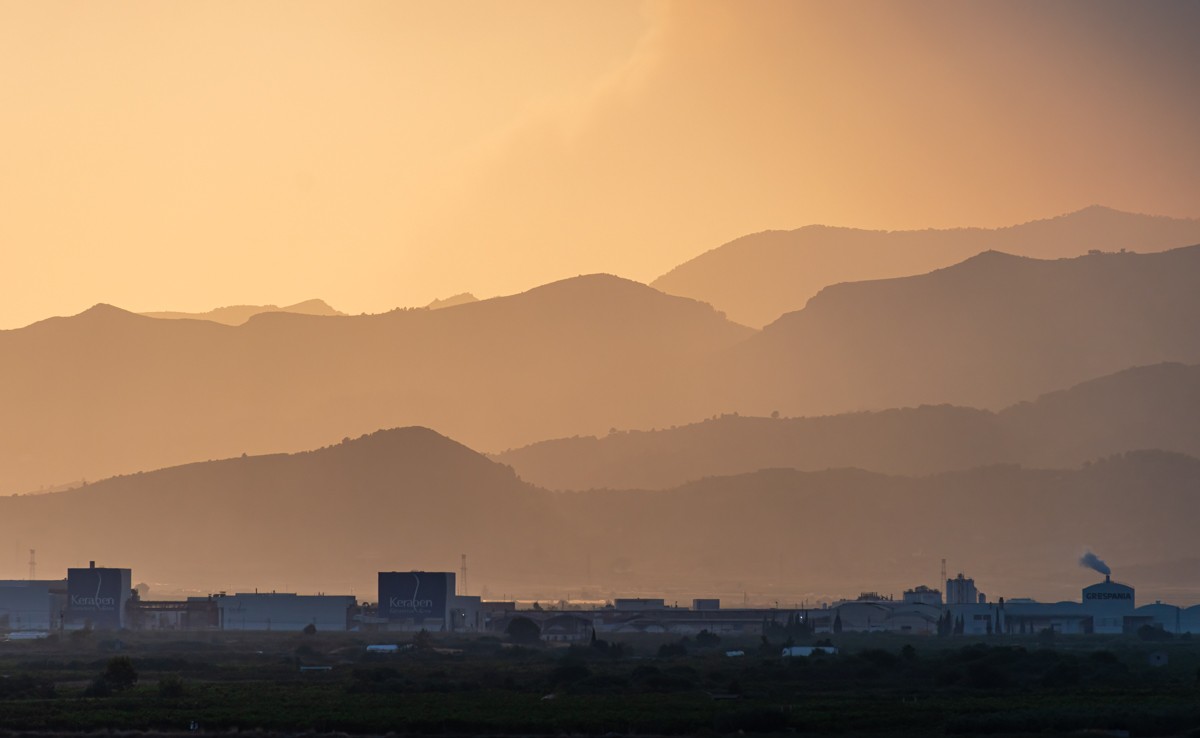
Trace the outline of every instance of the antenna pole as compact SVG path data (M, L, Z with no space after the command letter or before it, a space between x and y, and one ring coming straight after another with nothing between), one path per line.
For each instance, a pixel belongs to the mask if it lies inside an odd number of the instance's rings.
M461 556L461 592L462 596L468 596L467 579L467 557L464 552Z
M30 549L29 570L29 580L32 581L36 579L36 553L35 549Z

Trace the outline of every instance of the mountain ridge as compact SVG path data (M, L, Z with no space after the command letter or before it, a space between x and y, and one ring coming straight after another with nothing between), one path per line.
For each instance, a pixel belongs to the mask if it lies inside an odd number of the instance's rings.
M809 299L828 285L918 274L953 264L982 251L997 250L1038 258L1078 257L1092 250L1135 249L1141 251L1159 251L1200 243L1200 220L1128 213L1101 206L1093 206L1071 213L995 229L975 228L908 230L872 230L810 224L793 230L771 230L742 236L679 265L651 282L657 289L707 302L726 312L735 321L754 327L763 327L785 313L803 308Z
M1191 527L1199 509L1200 459L1161 452L1134 452L1107 457L1078 470L1042 471L1001 464L916 479L848 468L811 472L777 469L704 479L651 494L643 490L551 493L522 481L507 468L428 428L396 428L301 453L227 458L106 479L75 490L35 496L0 497L0 535L36 544L41 565L58 569L91 559L133 568L139 579L217 591L259 586L294 591L373 591L375 572L404 569L453 570L464 553L471 557L474 586L505 592L620 591L692 591L730 595L747 591L813 599L925 583L944 557L965 568L991 593L1052 596L1085 582L1074 563L1083 544L1100 547L1119 570L1137 567L1141 594L1169 584L1173 563L1200 555ZM937 551L919 534L936 511L940 524ZM1004 546L1019 528L1023 546ZM212 545L214 534L237 545ZM1001 548L1005 556L979 554Z
M753 332L729 321L708 306L610 275L571 278L523 293L440 310L407 309L374 315L335 317L263 313L237 327L199 320L155 320L115 308L101 308L0 333L0 353L13 359L0 366L0 404L11 410L0 418L0 443L12 451L12 462L0 467L0 491L19 492L43 485L238 453L277 451L319 446L335 438L398 425L436 426L479 447L501 447L559 434L554 431L642 423L670 409L672 376L714 350L734 344ZM126 429L120 439L106 430L114 426Z
M220 307L204 312L196 313L177 311L161 311L140 313L146 317L176 320L180 319L203 320L234 326L243 324L255 316L265 313L286 313L329 316L342 316L346 314L333 308L323 300L314 298L290 305L281 307L273 304L261 305L233 305Z
M806 418L778 418L726 415L668 429L618 431L608 435L552 439L489 456L514 468L523 479L547 489L639 488L658 489L684 484L700 477L747 473L770 467L809 471L846 466L882 473L922 476L993 464L1019 464L1036 468L1072 469L1099 457L1150 447L1200 457L1200 366L1166 363L1134 368L1089 381L993 412L947 405L914 407Z

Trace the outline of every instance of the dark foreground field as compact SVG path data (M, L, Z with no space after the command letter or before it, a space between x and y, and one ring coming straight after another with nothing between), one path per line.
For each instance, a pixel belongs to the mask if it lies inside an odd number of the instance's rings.
M43 641L0 643L0 735L95 732L186 733L194 722L198 732L402 734L610 734L673 735L759 733L837 735L1062 735L1117 731L1134 736L1200 735L1200 640L1081 637L973 639L846 635L833 638L841 655L781 660L779 642L762 649L759 640L726 641L705 646L663 637L635 637L603 644L562 647L515 647L498 637L418 638L416 646L392 655L366 654L367 643L412 643L412 636L296 634L78 634ZM731 648L745 649L745 657L726 657Z

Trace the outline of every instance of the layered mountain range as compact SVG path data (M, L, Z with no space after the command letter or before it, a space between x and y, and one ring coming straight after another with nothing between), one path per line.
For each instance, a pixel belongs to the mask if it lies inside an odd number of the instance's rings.
M758 415L811 415L942 403L996 409L1127 368L1169 361L1198 364L1200 355L1200 245L1156 253L1098 253L1070 259L1038 260L989 251L950 267L918 276L834 285L823 290L801 310L787 314L691 376L695 392L711 398L725 410Z
M412 568L453 569L464 552L470 558L472 581L493 591L716 592L816 599L863 588L896 588L935 579L940 558L970 565L977 578L999 592L1058 598L1089 579L1073 567L1081 542L1100 548L1111 559L1139 569L1141 591L1194 599L1200 591L1176 589L1178 569L1200 557L1192 527L1200 509L1200 460L1163 452L1124 453L1077 470L1036 471L1003 465L917 478L846 469L815 472L780 469L707 479L661 491L551 493L518 480L511 470L427 429L407 428L376 433L307 453L236 458L113 478L56 494L0 498L0 538L37 543L42 566L53 569L90 560L132 566L141 580L213 589L278 586L305 591L372 591L375 571Z
M434 310L417 309L348 318L265 312L236 327L198 320L157 320L101 305L74 317L50 319L18 330L0 332L0 446L8 450L0 472L0 493L22 492L66 480L87 479L201 459L309 448L386 427L413 423L439 429L480 449L502 448L560 435L602 431L615 423L651 427L662 417L691 416L672 380L690 366L745 339L753 331L727 321L707 305L661 293L634 282L596 274L547 285L519 295Z
M835 272L811 270L824 284L809 300L803 279L793 283L801 305L758 330L728 319L744 311L709 296L681 297L610 275L586 275L487 301L461 295L421 308L347 317L324 305L214 313L167 321L107 306L0 333L0 495L0 537L34 545L50 568L96 559L136 566L148 578L206 586L370 587L372 572L385 568L446 568L467 552L477 581L520 590L567 588L770 592L818 597L851 589L912 585L913 571L933 574L941 557L972 562L973 572L1012 593L1054 597L1086 544L1135 569L1143 584L1168 595L1200 558L1190 528L1200 496L1200 245L1168 249L1196 224L1094 210L1007 230L854 236L935 261L967 248L966 258L922 274L831 284ZM1016 254L974 250L981 242L1025 244ZM15 494L99 477L105 480L47 494ZM846 255L828 241L821 247L832 265Z
M891 474L927 475L998 464L1014 464L1037 468L1076 468L1092 460L1134 449L1159 449L1200 457L1200 365L1161 364L1127 370L994 412L948 405L936 405L806 418L779 418L726 415L674 428L548 440L492 456L512 468L525 480L551 489L668 488L709 476L733 475L769 468L812 470L851 467Z
M1072 259L1038 260L990 252L927 275L835 285L759 332L731 322L707 305L608 275L578 277L514 295L434 310L399 310L380 315L338 316L262 313L235 327L199 320L160 321L106 306L0 333L0 444L9 451L0 471L0 494L202 459L310 448L384 427L419 425L435 428L477 449L500 451L551 438L678 425L719 414L808 416L943 404L994 410L1134 366L1200 360L1200 246L1155 253L1098 253Z
M877 231L814 225L788 231L768 231L744 236L685 262L652 282L651 286L668 293L708 302L746 326L763 327L785 314L803 308L809 299L828 285L913 275L944 267L988 250L1045 259L1079 257L1092 250L1153 252L1200 243L1200 221L1126 213L1096 205L1066 215L998 229L970 228L910 231Z
M174 311L148 312L141 315L162 319L184 319L205 320L228 325L241 325L256 315L264 313L281 312L308 315L345 315L319 299L313 299L282 307L274 305L241 305L227 306L200 313L193 313Z

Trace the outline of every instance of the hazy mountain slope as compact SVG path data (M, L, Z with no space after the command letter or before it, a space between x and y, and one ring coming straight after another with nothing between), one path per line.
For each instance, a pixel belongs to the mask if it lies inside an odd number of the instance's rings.
M274 305L242 305L221 307L204 313L193 313L170 311L141 313L147 317L166 319L193 319L206 320L233 326L244 324L247 320L256 315L269 312L282 312L309 315L338 316L345 314L336 310L320 299L314 299L282 307Z
M548 493L524 484L505 468L431 431L413 428L382 432L309 453L206 462L98 482L78 490L48 495L0 498L0 536L37 549L42 572L89 560L132 567L138 580L201 588L261 588L372 592L376 570L457 567L460 553L468 554L474 592L565 590L772 593L783 599L855 593L863 588L890 591L935 578L940 557L971 574L992 595L1070 596L1091 577L1074 566L1084 546L1096 547L1117 569L1136 566L1148 585L1174 562L1200 555L1193 527L1200 510L1200 461L1162 453L1129 454L1074 471L1048 472L997 466L915 480L846 469L811 473L783 470L709 479L668 491Z
M435 310L478 302L478 298L469 292L465 292L442 299L435 299L424 307L430 310Z
M1046 394L1031 403L1021 403L1003 410L998 417L1014 444L1014 456L1028 466L1069 467L1102 456L1135 449L1159 449L1200 457L1200 366L1169 363L1136 368L1083 383L1070 389Z
M695 392L727 411L766 416L776 409L785 415L798 416L943 403L993 409L1133 366L1165 362L1200 363L1200 246L1153 254L1103 254L1049 261L988 252L948 268L918 276L826 287L801 311L789 313L697 373Z
M545 495L517 479L511 471L426 428L407 428L380 432L312 452L242 458L199 463L104 480L76 490L54 494L0 499L0 536L38 548L40 564L48 570L92 560L137 566L139 578L212 586L350 583L382 568L439 568L456 565L463 546L474 540L489 540L488 560L478 567L523 565L544 551L536 538L526 536L505 541L492 522L499 519L518 521L531 530L546 529Z
M889 473L922 474L1007 461L1012 445L992 413L948 406L927 406L919 408L808 418L777 419L727 415L694 424L653 431L621 431L601 437L575 437L541 442L495 455L495 460L512 466L523 479L551 489L664 489L704 477L740 474L768 468L820 469L854 467Z
M1007 408L999 413L948 406L931 406L808 418L766 418L728 415L677 428L550 440L493 456L498 461L512 466L524 480L550 489L631 488L663 489L708 476L739 474L774 467L812 470L850 466L886 473L923 475L1001 463L1050 468L1075 468L1086 461L1120 452L1153 448L1200 456L1200 365L1162 364L1131 369Z
M481 448L502 448L560 435L600 432L614 425L651 425L675 412L674 379L684 367L744 339L752 331L729 322L707 306L613 277L596 275L550 284L522 294L435 311L401 310L376 316L328 317L265 312L234 328L207 321L163 321L100 305L76 317L47 320L19 330L0 332L0 448L5 448L5 463L0 466L0 493L23 492L48 484L231 455L309 448L382 427L411 424L436 427Z
M1200 544L1191 529L1200 510L1200 460L1158 452L1140 452L1106 460L1079 471L1039 471L1000 466L917 479L846 470L815 472L771 470L733 477L710 478L665 492L562 493L574 499L576 520L606 532L594 549L621 557L629 582L699 581L724 592L774 586L794 592L854 594L875 589L898 594L901 587L936 582L941 559L975 577L981 589L993 596L1078 597L1079 587L1094 581L1094 574L1080 570L1075 562L1088 546L1101 553L1122 580L1127 567L1138 566L1144 581L1135 581L1142 603L1171 587L1185 603L1200 598L1196 582L1173 577L1173 562L1198 556Z
M999 229L970 228L914 231L872 231L814 225L790 231L768 231L743 237L694 258L655 280L651 285L665 292L708 302L738 322L760 328L785 313L801 309L820 289L836 283L890 278L927 272L990 250L1039 258L1074 257L1093 249L1112 251L1123 249L1152 252L1200 243L1200 220L1135 215L1095 206L1071 214Z

